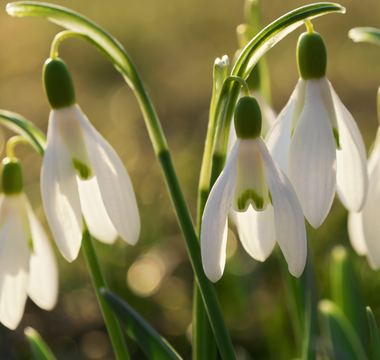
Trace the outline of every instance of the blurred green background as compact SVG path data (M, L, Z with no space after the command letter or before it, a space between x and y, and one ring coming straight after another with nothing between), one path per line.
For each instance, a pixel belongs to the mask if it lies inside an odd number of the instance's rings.
M158 164L155 158L140 111L132 93L120 75L106 59L87 44L77 39L68 39L60 47L60 57L65 60L73 76L79 104L97 129L107 138L124 162L134 185L142 221L142 232L138 244L132 248L119 239L113 246L96 244L111 289L126 300L163 335L167 338L185 359L191 359L191 321L193 276L184 245ZM212 67L215 58L226 54L232 59L237 47L235 28L243 22L243 0L107 0L63 0L53 2L84 14L113 34L124 46L136 64L160 117L172 154L175 166L191 212L195 218L197 184L208 119L208 109L212 86ZM230 230L226 271L219 285L220 301L240 360L258 359L291 359L297 356L278 259L278 248L265 263L258 263L246 254ZM63 259L54 244L60 271L60 292L57 307L51 312L42 311L28 299L23 320L14 332L0 325L0 359L31 359L23 334L25 326L32 326L43 336L59 360L115 359L113 354L82 255L70 265ZM346 15L327 15L314 21L314 28L325 38L328 54L327 77L356 120L369 150L377 127L375 100L377 88L380 84L380 48L367 44L355 44L347 38L348 31L355 26L380 27L380 2L373 0L344 0L339 3L347 8ZM42 89L41 72L44 61L48 58L51 41L61 28L42 19L29 18L13 19L2 10L0 18L0 108L20 113L46 132L49 109ZM345 244L352 253L346 230L347 212L337 199L328 218L317 231L308 227L309 241L316 270L320 297L329 297L329 267L330 251L335 244ZM304 29L300 28L280 42L267 55L270 72L274 108L278 113L287 101L298 79L295 54L297 38ZM48 229L41 202L39 183L41 160L32 150L22 145L15 150L25 167L26 192L42 223ZM378 323L380 323L380 274L370 269L365 258L352 254L366 304L372 307ZM298 0L262 0L263 26L268 24L287 12L309 2ZM128 340L133 359L145 359L135 344ZM12 134L5 131L6 138Z

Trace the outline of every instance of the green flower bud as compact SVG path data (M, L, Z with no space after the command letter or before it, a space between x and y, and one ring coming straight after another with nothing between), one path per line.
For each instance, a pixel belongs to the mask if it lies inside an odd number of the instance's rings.
M259 105L257 101L254 97L250 96L243 96L239 101L235 108L234 117L235 124L236 134L239 139L252 139L261 136L262 118L261 111Z
M318 79L324 77L326 73L327 59L327 54L325 45L323 40L320 34L316 32L310 33L304 33L300 35L297 46L297 60L300 77L306 80L309 79Z
M1 184L2 192L6 195L11 195L20 194L23 190L23 173L21 164L18 159L15 158L11 159L7 157L3 159L2 164Z
M46 95L50 105L52 109L57 109L70 106L76 104L75 93L74 88L71 76L66 65L64 61L58 58L53 60L49 58L44 64L43 73L43 82Z

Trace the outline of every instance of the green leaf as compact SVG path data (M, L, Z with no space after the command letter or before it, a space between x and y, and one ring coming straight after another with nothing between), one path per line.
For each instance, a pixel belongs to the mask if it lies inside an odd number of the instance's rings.
M375 28L369 27L358 27L351 29L348 34L348 37L352 39L355 42L366 42L378 45L380 46L380 30Z
M374 316L370 307L367 307L366 309L368 320L370 331L371 336L372 352L372 360L380 360L380 346L379 335L377 327Z
M159 335L135 310L112 292L103 288L101 292L105 299L122 322L123 322L130 337L137 342L141 349L149 360L178 360L182 359L166 340Z
M34 359L35 360L56 360L55 356L53 354L50 349L41 337L37 331L30 327L26 327L24 331L27 340Z
M333 302L329 300L321 300L318 305L318 310L321 332L323 337L329 345L328 349L334 356L329 356L337 360L368 360L367 356L359 339L354 329L339 307Z
M331 252L331 261L330 265L331 277L331 300L336 303L350 322L352 326L356 331L360 338L364 348L367 349L368 345L368 331L366 321L365 307L362 298L358 280L348 253L346 249L341 245L336 245Z
M0 124L8 128L18 134L22 136L27 140L31 147L35 149L41 156L43 156L46 143L46 137L43 132L34 125L34 124L18 114L10 111L0 110Z

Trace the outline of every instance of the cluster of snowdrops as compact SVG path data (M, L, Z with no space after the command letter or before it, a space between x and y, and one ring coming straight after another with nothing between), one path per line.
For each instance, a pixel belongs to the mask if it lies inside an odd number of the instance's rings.
M83 240L92 241L86 234L106 243L113 243L118 236L132 246L138 241L140 230L140 218L132 183L122 162L112 147L90 123L77 103L72 79L64 61L58 57L58 43L69 37L79 37L87 40L113 60L114 64L134 90L142 108L156 154L161 163L188 248L211 325L220 315L209 310L215 299L207 279L216 282L221 278L225 267L228 220L234 223L243 247L256 260L265 261L271 253L277 240L293 277L301 277L308 257L305 218L315 228L319 227L328 215L336 192L344 206L350 211L348 227L351 243L359 255L366 255L373 269L380 267L380 224L376 217L377 204L380 200L380 135L377 135L368 165L365 147L356 122L341 101L326 77L327 51L321 35L314 30L311 19L324 13L345 11L339 5L326 3L298 9L286 15L256 35L247 24L241 32L243 43L234 60L234 66L229 76L230 61L227 56L214 62L214 89L200 185L205 184L199 219L200 250L197 241L196 230L187 228L189 216L183 202L165 140L157 116L129 57L112 37L87 19L66 9L38 3L21 2L8 5L7 10L13 16L42 16L65 26L70 30L58 34L53 43L50 57L43 66L43 80L46 96L51 109L47 137L31 124L14 114L2 112L3 123L20 133L7 141L7 156L2 162L0 212L0 322L11 329L15 329L21 320L28 295L42 309L51 310L57 301L58 289L57 267L52 248L23 191L23 172L21 162L15 157L14 148L18 143L28 143L43 156L41 175L41 192L46 216L54 239L63 257L70 262L77 258ZM300 35L297 46L297 61L300 78L284 109L277 116L268 104L260 86L259 58L272 46L288 33L294 24L305 24L307 31ZM219 344L224 332L213 327L222 358L229 355L229 344ZM350 36L356 41L365 41L370 30L357 29ZM89 260L90 273L95 271ZM196 265L201 257L202 267Z

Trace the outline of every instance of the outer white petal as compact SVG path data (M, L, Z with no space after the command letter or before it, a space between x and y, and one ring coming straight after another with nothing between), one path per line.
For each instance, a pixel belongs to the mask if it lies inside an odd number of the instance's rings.
M366 150L361 134L355 121L350 113L342 103L332 87L330 83L328 83L330 87L336 112L339 130L339 134L341 150L337 152L337 190L339 197L344 205L348 210L358 212L362 209L366 199L368 187L368 180Z
M82 216L76 177L76 172L69 152L59 134L55 116L55 112L53 109L50 114L47 142L47 146L43 160L41 175L41 190L43 203L47 219L55 240L59 249L66 260L70 262L76 259L80 248L82 236Z
M352 246L359 255L364 255L368 252L366 243L363 230L363 224L362 213L350 212L348 218L348 230L350 241Z
M76 104L74 110L83 131L86 147L99 187L103 202L109 216L120 237L128 243L133 245L137 242L140 232L140 219L136 200L132 184L125 168L121 160L114 150L90 123L81 110Z
M0 211L2 219L2 227L0 233L0 322L12 330L16 328L21 320L24 310L27 294L29 263L30 252L28 246L28 237L25 230L24 221L24 209L20 196L5 196L1 204Z
M237 139L236 132L234 124L234 119L233 117L230 128L228 144L227 151L227 156L229 156L233 147L234 147L235 143Z
M272 252L276 242L275 238L274 219L274 213L272 205L268 205L267 209L263 211L257 212L250 206L246 212L236 212L232 210L233 214L233 218L236 224L238 233L243 246L250 256L259 261L265 261Z
M285 173L287 173L288 160L289 150L291 138L291 131L293 115L300 85L299 81L288 102L278 116L270 131L267 136L266 141L267 146L273 158Z
M25 195L22 196L27 210L33 243L33 251L30 258L29 267L30 270L28 288L28 294L35 303L40 307L46 310L50 310L53 309L57 301L58 293L58 271L55 257L49 240L44 230L35 215Z
M369 178L368 197L362 212L363 228L364 236L368 250L367 255L373 268L380 268L380 228L379 213L378 209L380 201L380 162L376 163L371 170Z
M206 204L202 220L201 237L201 250L203 267L206 275L211 281L215 282L219 280L223 274L226 258L227 226L227 216L234 193L237 176L237 160L240 144L240 139L238 139L228 158L226 165L224 169L215 183L211 191Z
M307 80L307 85L304 109L299 119L293 135L289 151L288 168L288 175L294 187L306 218L314 228L318 228L326 217L331 207L334 197L336 186L336 148L330 121L321 96L317 79Z
M273 202L275 230L277 241L281 249L288 264L289 270L292 275L297 277L301 276L306 263L307 251L306 229L302 209L292 185L287 177L282 171L279 166L275 163L261 138L258 138L257 141L264 164L264 171Z
M96 176L88 180L83 181L78 178L78 182L79 192L82 209L83 214L90 232L94 237L106 243L114 243L118 235L117 231L111 221L105 208L99 189Z

